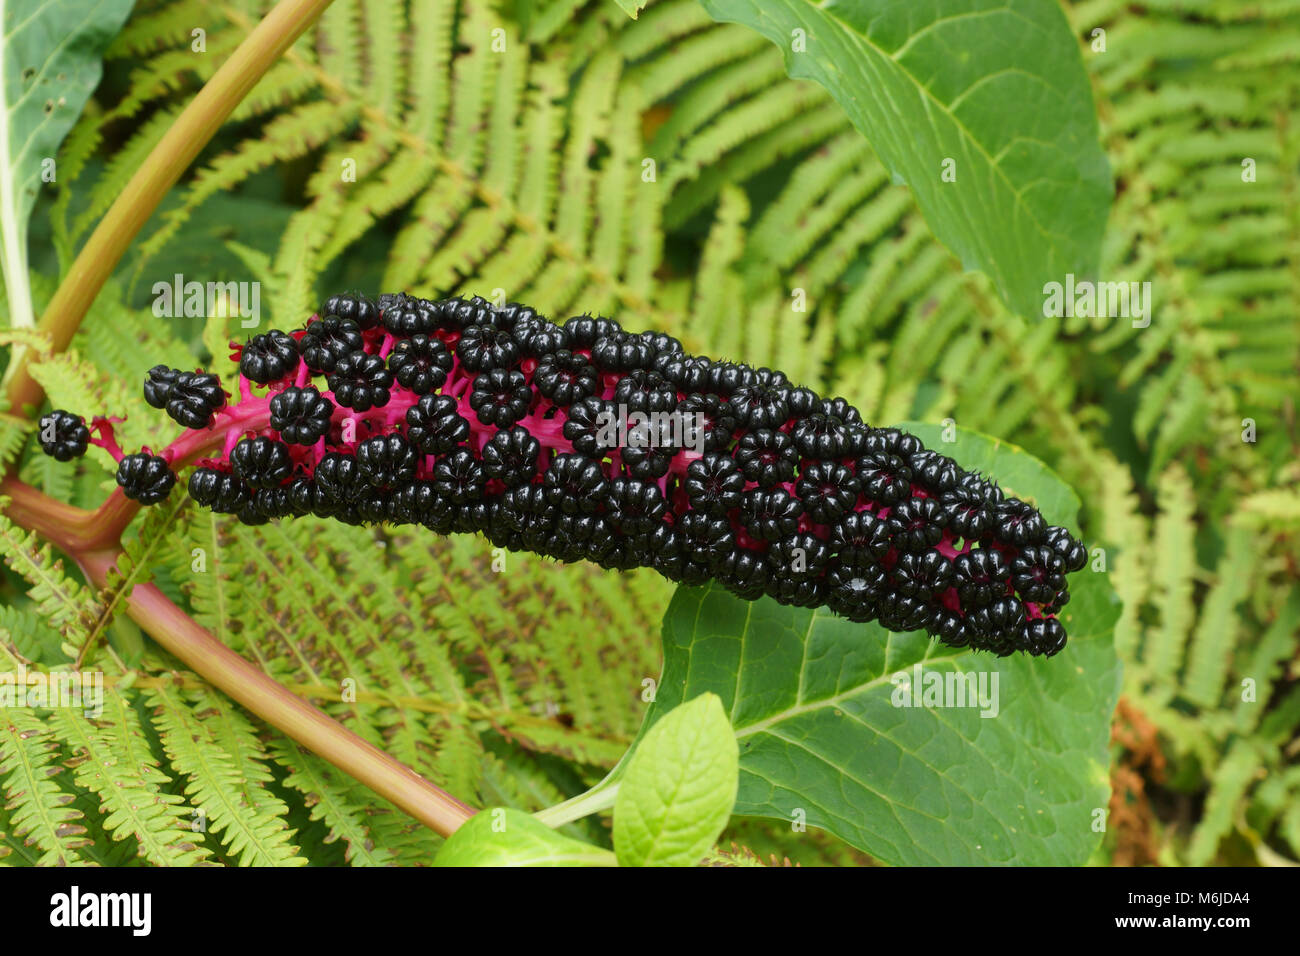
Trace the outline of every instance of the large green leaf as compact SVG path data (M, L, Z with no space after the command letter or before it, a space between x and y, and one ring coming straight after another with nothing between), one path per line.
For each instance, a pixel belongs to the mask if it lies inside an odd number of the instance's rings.
M943 647L921 633L891 634L876 625L855 624L826 612L784 607L769 599L748 604L717 587L679 588L663 621L664 671L646 726L682 701L708 691L720 696L740 744L740 782L735 811L824 828L883 861L898 864L1083 864L1101 837L1095 826L1108 802L1107 753L1110 716L1118 695L1119 667L1110 635L1120 607L1105 575L1087 569L1071 577L1072 600L1061 615L1071 638L1067 648L1054 659L992 656ZM923 436L967 467L985 468L1023 497L1032 497L1052 522L1073 526L1079 500L1051 472L1022 451L981 435L961 432L952 446ZM984 674L986 690L997 688L996 716L981 716L980 708L895 706L896 676L919 664L931 674Z
M729 820L737 791L738 753L736 740L716 694L703 694L677 707L654 726L639 745L629 763L614 805L613 839L618 862L624 866L694 866L703 858Z
M934 233L958 255L966 268L985 270L1011 308L1028 317L1042 315L1044 283L1063 280L1064 274L1091 275L1096 271L1112 188L1088 81L1076 40L1055 0L828 0L820 5L803 0L701 0L713 19L748 25L778 44L791 76L813 79L832 94L898 181L909 184ZM942 175L950 159L956 180L947 182Z
M0 250L12 326L24 327L33 325L33 313L27 272L27 238L30 215L42 182L57 180L56 152L101 79L101 54L127 18L134 0L0 0L0 18L4 33L0 48L0 93L3 97L4 116L0 118Z

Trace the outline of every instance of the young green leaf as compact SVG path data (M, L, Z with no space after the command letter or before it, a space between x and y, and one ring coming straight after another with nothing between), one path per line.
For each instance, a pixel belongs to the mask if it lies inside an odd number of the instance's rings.
M714 20L742 23L759 31L782 50L789 75L815 80L835 98L897 180L908 183L934 234L952 249L967 269L985 270L1006 302L1025 317L1042 316L1044 283L1096 272L1112 189L1089 84L1074 37L1059 5L1038 0L1012 0L994 5L981 0L939 0L929 3L885 3L878 0L701 0Z
M718 697L707 692L673 709L646 734L629 761L615 802L613 831L615 851L621 866L693 866L702 859L728 821L736 797L738 778L738 750L736 740Z
M457 830L442 847L434 861L434 866L566 867L615 865L615 856L607 850L558 834L523 811L506 808L483 809Z
M0 0L0 19L5 32L0 45L0 95L4 109L0 121L0 248L11 326L24 328L34 324L27 261L28 221L42 182L57 182L56 153L101 78L101 54L128 16L134 0L39 0L34 4Z

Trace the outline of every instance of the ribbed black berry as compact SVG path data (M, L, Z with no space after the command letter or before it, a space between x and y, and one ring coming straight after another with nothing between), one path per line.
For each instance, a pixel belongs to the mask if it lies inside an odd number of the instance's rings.
M498 368L480 374L474 379L469 403L482 424L505 428L512 426L528 414L533 394L521 372Z
M596 513L609 487L600 465L579 455L571 454L561 454L554 459L544 476L544 487L546 491L546 500L566 513Z
M763 368L759 373L761 377L752 384L740 387L730 396L729 405L741 427L752 429L776 428L783 424L789 416L788 388L783 376L778 376Z
M341 406L360 412L388 405L393 378L383 359L362 351L355 351L339 359L334 372L328 376L327 382L336 402Z
M756 488L744 493L739 514L740 521L751 536L764 541L777 541L787 537L797 531L799 520L804 511L803 503L782 488L767 490Z
M429 394L442 387L453 367L453 354L442 341L435 337L419 334L407 339L399 340L388 357L388 368L399 385L417 395Z
M41 418L38 424L38 439L44 453L63 463L82 456L87 449L90 433L82 417L61 409L55 409Z
M887 521L891 544L901 552L919 552L933 547L941 540L946 518L935 499L911 498L891 508Z
M857 502L859 486L857 479L847 467L834 462L816 462L803 470L796 484L797 494L804 503L805 509L813 521L820 524L832 524L854 509Z
M382 298L379 304L381 310L381 320L385 329L395 336L412 336L418 334L430 334L438 328L444 316L444 307L440 304L402 293Z
M611 372L627 372L650 367L654 357L654 352L651 346L638 336L622 331L617 331L603 336L597 340L591 348L591 356L593 363L603 370Z
M165 409L168 415L179 424L189 429L201 429L211 424L214 413L226 405L226 396L216 375L197 372L179 372L172 382L167 394Z
M229 458L233 474L248 487L255 489L277 486L284 482L292 472L293 465L288 446L281 442L265 436L241 439L231 451Z
M290 444L313 445L328 432L335 406L312 386L290 387L272 397L270 404L270 426L280 432L282 440Z
M361 442L356 449L357 464L362 478L374 487L388 487L411 481L415 476L419 455L406 438L396 433L371 437Z
M165 409L171 388L181 371L162 365L157 365L150 369L146 376L143 388L143 392L146 402L153 407L159 409Z
M625 535L637 535L647 533L660 525L669 507L657 484L621 477L609 481L605 493L604 508L612 523Z
M1022 550L1011 563L1010 571L1012 583L1022 601L1043 605L1052 602L1058 593L1066 587L1065 574L1065 561L1048 546L1031 546Z
M1010 543L1022 546L1037 543L1043 540L1046 530L1046 525L1040 514L1028 504L1016 498L1009 498L994 506L994 530L998 537Z
M247 488L229 473L205 467L196 470L191 474L188 485L189 493L196 503L217 513L234 513L239 511L249 499Z
M458 403L455 398L444 395L425 395L406 411L407 437L424 454L444 454L467 440L471 431L469 422L458 414Z
M321 316L334 316L339 318L353 320L361 330L377 327L380 320L380 311L376 303L363 295L352 293L332 295L325 300L320 311Z
M508 488L528 483L537 475L538 459L541 449L540 443L523 427L515 427L508 430L499 432L484 445L481 454L484 471L488 478L499 480Z
M561 406L568 406L581 401L594 393L599 379L598 372L585 356L562 349L542 358L533 376L533 382L541 394Z
M888 524L867 511L848 513L832 529L828 540L841 564L856 568L875 566L885 556L890 548Z
M800 456L790 437L784 432L768 429L747 432L739 441L734 457L746 478L765 488L793 480Z
M167 498L176 481L176 477L164 458L142 452L125 456L120 460L116 473L116 482L126 496L145 505L155 504Z
M1049 526L1044 534L1043 543L1052 549L1061 557L1067 572L1075 572L1080 570L1087 564L1088 552L1084 545L1076 539L1064 528L1057 526Z
M968 610L986 605L1006 593L1007 564L1001 553L994 549L980 548L954 558L954 582L963 608Z
M732 509L740 507L746 482L735 462L727 455L711 451L688 466L685 487L692 508L708 513L723 515Z
M457 504L462 504L480 498L483 493L485 481L482 465L467 450L461 449L437 460L433 474L433 489L441 496Z
M297 343L292 337L283 331L274 330L254 336L242 347L239 365L240 373L250 381L260 384L266 384L283 378L297 369L300 359Z
M456 353L463 367L469 371L478 372L510 368L520 359L520 347L510 332L490 325L474 325L465 329L456 345Z
M570 349L591 349L600 338L621 332L621 328L616 321L602 317L594 317L587 315L573 317L564 322L562 328L568 341Z
M303 361L311 372L328 374L333 372L342 357L360 350L364 344L359 325L352 319L328 316L308 324L304 335L298 341L299 350Z

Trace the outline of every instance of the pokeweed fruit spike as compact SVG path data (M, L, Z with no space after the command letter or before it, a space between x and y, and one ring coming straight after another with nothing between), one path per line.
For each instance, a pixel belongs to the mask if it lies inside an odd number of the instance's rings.
M1048 525L1034 508L898 429L868 425L848 402L795 386L779 371L688 355L677 340L661 333L628 331L612 319L583 315L557 325L520 304L496 307L480 297L430 301L402 293L382 296L333 295L300 331L268 331L232 348L240 369L239 402L229 405L215 375L155 367L144 381L145 399L190 430L160 454L118 452L108 423L97 418L98 440L119 462L117 480L126 495L146 505L164 499L176 477L171 469L204 448L221 450L190 473L188 491L198 504L252 525L310 513L352 524L417 524L439 533L481 533L495 545L618 569L650 567L677 583L715 581L746 600L768 595L783 604L828 608L854 622L878 621L890 631L924 629L947 644L996 653L1057 654L1067 641L1057 614L1069 599L1066 575L1083 567L1087 551L1063 528ZM88 435L82 418L58 410L49 414L41 447L63 461L85 450Z

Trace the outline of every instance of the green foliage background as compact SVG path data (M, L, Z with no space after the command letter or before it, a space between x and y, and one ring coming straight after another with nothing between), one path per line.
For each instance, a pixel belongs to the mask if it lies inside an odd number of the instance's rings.
M852 400L871 423L944 419L1016 442L1047 462L1080 492L1086 540L1101 549L1125 605L1115 636L1126 672L1113 761L1117 792L1099 862L1273 862L1300 857L1296 567L1300 496L1295 409L1299 348L1300 1L1096 0L1066 6L1081 44L1104 28L1106 52L1083 47L1117 188L1099 275L1153 284L1155 317L1147 330L1116 320L1022 318L1005 310L982 275L964 273L825 91L786 76L778 50L743 26L714 24L694 0L655 1L635 22L608 3L338 0L246 100L133 247L67 354L36 367L54 406L129 415L123 445L155 444L174 427L131 387L156 362L223 369L226 340L247 334L222 320L156 320L148 308L156 280L261 280L264 321L293 328L332 290L504 293L555 317L589 310L680 336L692 350L783 368L794 379ZM672 588L651 572L620 575L513 554L499 576L486 543L297 521L251 529L183 507L177 496L132 531L131 562L235 649L440 785L475 804L539 809L588 788L616 762L642 723L641 682L659 673L659 625ZM18 713L0 744L9 804L0 814L4 862L426 863L441 841L178 668L119 618L19 531L0 521L5 556L0 654L52 665L97 626L111 639L98 661L111 682L101 727ZM270 6L249 0L144 2L109 49L104 82L60 153L58 184L38 204L31 246L38 312L98 219L186 101ZM745 821L722 842L806 864L866 862L831 838ZM106 455L75 471L26 451L20 475L59 498L92 507L112 483ZM0 454L18 455L26 433L3 418ZM608 846L609 832L588 819L563 830ZM205 832L190 832L189 798L209 807ZM528 57L491 53L496 28ZM206 30L206 53L191 49L195 27ZM356 701L341 699L345 677L360 687ZM1254 160L1256 181L1242 182L1242 159ZM655 182L642 182L643 159L654 159ZM744 849L717 862L753 862Z

